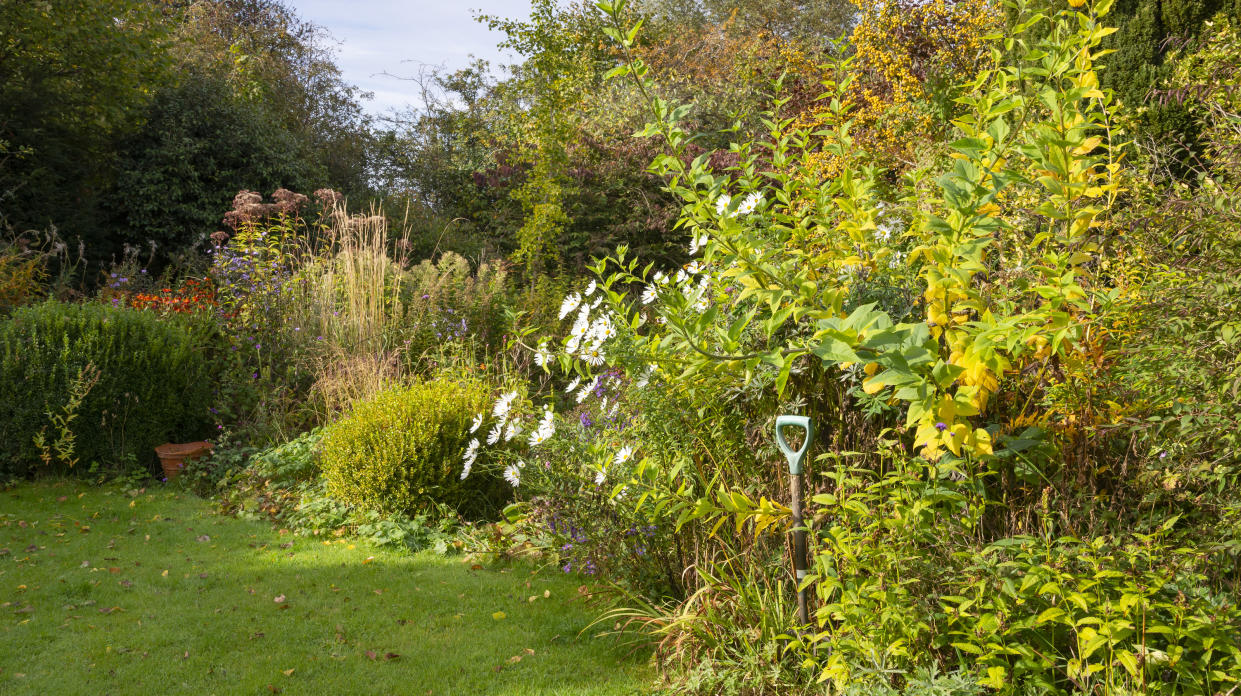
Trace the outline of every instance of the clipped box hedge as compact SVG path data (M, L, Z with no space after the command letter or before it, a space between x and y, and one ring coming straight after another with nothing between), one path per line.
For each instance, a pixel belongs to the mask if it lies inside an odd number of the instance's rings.
M184 317L162 318L149 312L94 303L72 304L51 301L18 309L0 324L0 480L22 477L39 471L44 466L34 437L42 430L49 442L59 435L51 416L62 415L74 385L89 364L98 371L98 380L82 401L70 426L75 436L75 472L120 471L131 462L157 469L154 447L165 442L201 439L209 435L211 424L209 409L213 393L213 371L209 360L210 330L207 323Z
M494 473L477 468L467 479L461 481L462 455L471 436L468 431L474 414L488 407L490 390L480 380L440 378L387 389L371 398L354 403L350 412L325 430L321 446L320 460L330 496L367 509L413 515L428 510L434 503L448 504L466 517L476 518L496 511L512 490Z

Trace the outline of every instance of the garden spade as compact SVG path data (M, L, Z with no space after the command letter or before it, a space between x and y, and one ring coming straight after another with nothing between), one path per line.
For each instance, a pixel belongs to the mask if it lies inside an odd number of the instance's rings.
M811 446L814 436L813 422L807 416L781 415L776 418L775 431L777 444L788 461L790 477L790 496L793 526L793 547L792 552L796 581L798 585L797 598L799 620L804 625L809 623L807 600L804 588L799 587L807 574L806 537L802 514L802 481L803 463ZM784 435L785 427L801 428L805 432L799 449L793 451Z

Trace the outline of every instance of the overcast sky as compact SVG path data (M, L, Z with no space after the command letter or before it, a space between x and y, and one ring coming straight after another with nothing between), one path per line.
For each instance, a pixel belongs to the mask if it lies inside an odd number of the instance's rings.
M346 81L375 94L373 99L364 106L375 115L418 102L415 85L382 74L416 76L420 65L444 66L450 71L467 66L470 54L491 61L493 68L516 61L513 54L500 51L496 46L504 36L473 20L479 9L485 14L525 19L529 16L529 0L364 0L287 0L301 18L326 28L337 43L337 62Z

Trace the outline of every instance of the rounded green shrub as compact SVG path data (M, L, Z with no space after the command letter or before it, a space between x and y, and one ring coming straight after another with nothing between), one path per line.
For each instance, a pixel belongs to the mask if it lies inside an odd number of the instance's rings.
M51 301L18 309L0 324L0 480L18 477L45 470L59 473L101 471L117 473L134 463L157 469L154 447L169 441L192 441L209 435L213 379L209 356L210 334L205 322L185 317L161 317L149 312L94 303L72 304Z
M414 514L425 510L433 503L446 503L465 516L475 518L494 511L504 501L508 486L493 473L476 470L465 481L460 479L462 456L471 437L469 430L473 416L488 406L490 389L478 380L441 377L390 389L353 405L350 413L326 429L321 447L321 464L330 495L351 504L383 512Z

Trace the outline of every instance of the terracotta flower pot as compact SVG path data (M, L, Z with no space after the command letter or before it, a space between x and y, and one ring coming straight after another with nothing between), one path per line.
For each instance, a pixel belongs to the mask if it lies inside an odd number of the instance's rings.
M169 443L156 447L155 450L165 474L167 480L173 479L180 475L186 461L199 457L210 452L214 446L204 440L199 442L183 443L179 444Z

